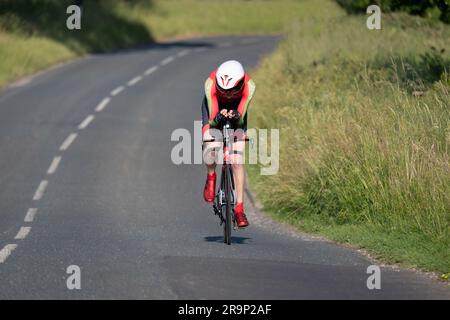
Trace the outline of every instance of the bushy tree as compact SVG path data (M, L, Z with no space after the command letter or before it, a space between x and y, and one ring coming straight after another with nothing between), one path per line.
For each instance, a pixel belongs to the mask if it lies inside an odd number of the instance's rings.
M440 20L446 23L450 23L450 0L337 0L337 2L349 12L354 13L364 12L369 5L376 4L380 6L383 11L395 11L402 10L411 14L423 16L429 8L437 7L441 11Z

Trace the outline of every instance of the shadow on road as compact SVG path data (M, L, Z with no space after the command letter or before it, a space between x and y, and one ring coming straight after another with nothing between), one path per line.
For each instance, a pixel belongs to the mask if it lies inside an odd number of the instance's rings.
M92 53L106 52L118 48L125 48L135 44L153 42L154 38L149 28L142 23L131 19L113 2L96 1L50 0L30 1L0 0L0 28L11 33L15 33L27 38L38 37L45 37L61 44L78 53ZM69 15L67 11L68 6L75 3L82 7L81 30L70 30L65 26ZM127 5L148 10L153 6L152 1L149 0L145 2L131 2Z
M253 238L244 237L231 237L232 243L235 244L249 244L245 241L250 240ZM205 241L210 242L214 242L223 243L223 236L206 236L208 237L204 237Z
M201 42L188 42L178 41L157 43L147 25L130 19L110 2L92 1L78 1L82 6L82 30L69 30L66 26L66 21L70 15L66 13L67 7L75 2L68 0L19 1L7 0L0 0L0 29L26 37L46 37L63 45L78 53L108 53L119 49L130 48L129 50L150 49L158 48L169 49L175 47L210 47L211 43ZM148 0L144 2L129 2L128 6L133 6L147 10L153 7L152 1Z
M174 48L187 49L206 48L204 49L214 48L215 46L212 42L205 41L186 40L186 41L159 42L151 42L144 44L139 45L135 45L125 49L121 49L113 50L109 52L101 53L93 53L93 55L106 56L111 55L111 56L119 54L123 55L126 54L133 54L139 51L148 51L156 49L168 50Z

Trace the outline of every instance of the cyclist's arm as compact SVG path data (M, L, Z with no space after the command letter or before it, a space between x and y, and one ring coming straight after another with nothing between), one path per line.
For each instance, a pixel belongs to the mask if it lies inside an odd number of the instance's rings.
M238 107L238 111L241 115L241 118L239 124L240 127L246 126L246 122L248 107L254 95L256 88L256 86L252 79L249 79L244 89L243 95L240 103Z
M209 117L210 117L209 114L208 102L206 97L205 95L202 101L201 112L202 110L202 132L204 133L210 128Z
M218 102L213 78L215 73L212 73L209 78L205 81L205 90L206 104L209 116L208 122L211 127L215 127L217 125L214 119L218 112L219 112L218 107Z

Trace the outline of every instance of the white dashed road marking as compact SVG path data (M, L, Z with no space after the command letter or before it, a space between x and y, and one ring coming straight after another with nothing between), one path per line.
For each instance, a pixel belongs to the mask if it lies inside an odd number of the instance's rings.
M33 199L35 201L41 200L48 185L48 181L46 180L42 180L40 184L35 193Z
M75 133L71 133L60 147L60 151L64 151L68 149L75 139L77 138L78 134Z
M6 260L17 247L17 244L8 244L0 250L0 263L4 263ZM49 183L46 179L40 182L40 183L33 197L34 202L42 199ZM62 151L66 151L72 144L79 135L76 133L71 133L62 144L59 150ZM48 176L54 174L57 170L62 159L61 155L53 158L52 162L47 171ZM22 226L16 235L14 239L18 240L22 240L27 237L31 230L31 226ZM39 208L29 208L24 219L25 224L33 222ZM78 128L80 130L86 129L95 118L95 116L91 114L85 118ZM96 106L95 111L100 113L111 101L111 97L106 97ZM133 86L142 80L144 76L137 76L127 83L128 86ZM115 96L122 92L126 88L123 86L119 86L111 92L111 96ZM163 66L175 60L175 56L170 56L161 61L160 65ZM147 76L153 73L159 68L155 65L146 70L144 74ZM185 56L191 52L191 49L186 49L178 52L177 57L181 57ZM207 50L207 48L203 47L195 50L195 52L201 52Z
M15 244L8 244L1 250L0 251L0 263L4 263L8 257L12 252L13 250L17 248L17 245Z
M132 86L136 84L143 79L142 76L137 76L139 77L136 77L128 82L128 86Z
M185 56L190 53L190 50L188 49L186 49L181 51L176 55L179 57L181 57Z
M154 72L158 69L158 66L154 66L150 68L145 71L145 75L149 75Z
M103 111L103 110L111 100L109 97L108 98L104 98L96 108L95 110L96 112L100 112Z
M47 172L48 175L51 175L55 173L57 169L62 158L62 157L59 156L54 158Z
M174 59L174 57L172 56L170 56L165 59L161 61L161 65L163 65L163 66L173 61Z
M21 227L14 239L19 240L21 240L25 239L31 230L31 227Z
M110 95L115 96L122 92L125 88L122 86L121 86L117 88L110 93L112 94Z
M24 222L33 222L35 216L37 212L37 208L30 208L28 211L24 220Z
M207 50L209 48L203 47L202 47L195 49L194 52L197 53L203 52Z
M85 120L78 126L78 129L81 130L85 129L95 118L95 116L94 115L91 115L87 116Z

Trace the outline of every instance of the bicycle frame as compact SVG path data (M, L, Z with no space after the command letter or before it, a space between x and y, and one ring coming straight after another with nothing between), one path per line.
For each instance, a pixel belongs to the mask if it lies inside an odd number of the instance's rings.
M233 207L236 203L235 189L235 185L234 179L230 158L230 150L232 147L230 141L230 136L229 132L231 127L228 121L224 126L223 131L223 151L224 159L222 167L221 184L220 184L222 187L222 183L224 178L224 171L228 170L231 180L231 188L233 192L232 197L233 195L233 202L232 200Z
M219 187L213 207L215 215L219 216L221 226L224 225L224 242L230 245L231 243L231 224L234 230L238 229L234 213L234 209L236 204L236 197L235 184L231 161L230 152L232 152L231 134L230 136L231 127L230 123L227 121L223 128L223 161ZM207 140L202 141L204 142L215 142L214 138ZM246 139L241 139L244 141L250 141L247 137Z
M222 171L220 179L220 186L216 196L217 207L220 208L227 203L233 207L233 211L236 204L236 199L235 184L233 172L230 159L230 155L231 143L230 136L229 132L231 127L229 123L226 123L223 129L223 155L224 157L222 167ZM227 187L226 183L227 175L228 173L230 180L229 178L231 189L231 201L227 201L225 192ZM220 213L221 221L221 225L227 221L223 218L223 214L222 210L218 210L221 214ZM233 214L233 224L235 224L235 220Z

